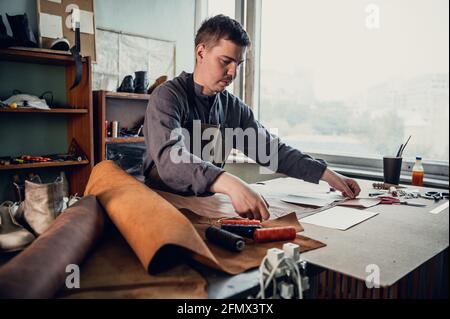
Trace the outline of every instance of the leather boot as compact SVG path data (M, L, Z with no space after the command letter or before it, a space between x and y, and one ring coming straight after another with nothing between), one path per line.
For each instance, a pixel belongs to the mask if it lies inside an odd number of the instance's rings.
M17 208L15 204L11 202L7 201L0 205L0 252L10 252L22 250L32 242L35 238L35 236L20 225L16 220L13 213L13 209Z
M7 32L6 27L4 23L1 14L0 17L0 35L7 35Z
M117 90L117 92L121 92L132 93L134 92L134 86L133 79L131 75L126 75L128 76L125 76L120 86Z
M147 72L148 71L137 71L136 73L135 71L134 88L134 92L137 93L144 94L148 91L147 90L149 83Z
M28 181L25 181L25 190L24 213L25 219L26 221L37 235L42 234L51 224L62 211L64 207L63 190L63 181L59 176L55 182L46 184L36 183Z
M167 81L168 76L160 76L152 85L149 89L148 88L147 94L151 94L158 86Z
M30 27L27 15L26 13L22 15L17 15L11 16L6 14L8 20L13 34L14 39L17 41L20 46L31 47L38 47L37 42L35 37Z
M8 36L5 24L4 24L2 16L0 14L0 48L8 48L8 47L16 45L14 38Z

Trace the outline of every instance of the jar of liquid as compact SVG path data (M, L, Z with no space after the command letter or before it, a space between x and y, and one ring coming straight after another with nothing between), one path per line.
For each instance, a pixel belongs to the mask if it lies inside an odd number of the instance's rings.
M422 157L418 156L416 156L416 161L413 167L412 174L412 185L417 186L423 186L424 172L423 166L422 163Z

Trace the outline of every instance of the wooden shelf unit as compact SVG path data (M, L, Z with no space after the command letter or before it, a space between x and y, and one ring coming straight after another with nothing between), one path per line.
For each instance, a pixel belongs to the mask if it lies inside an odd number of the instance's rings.
M95 162L97 163L106 159L107 144L145 143L144 137L120 137L114 138L106 136L106 132L105 121L111 122L115 120L119 122L119 126L128 127L132 127L141 119L143 119L150 95L146 94L142 94L114 92L100 90L93 92L94 102L94 140L96 141L95 148Z
M22 62L42 64L55 65L65 65L70 66L74 65L74 60L69 52L36 48L11 47L6 49L0 49L0 60L9 61ZM83 63L87 62L88 57L82 59Z
M0 170L58 167L66 168L71 193L83 194L93 166L94 160L93 134L92 130L93 124L92 76L91 57L82 57L82 64L83 75L80 84L72 90L70 88L75 77L75 62L70 53L52 50L12 47L14 48L0 49L0 61L20 62L24 63L54 65L65 68L66 103L70 108L46 110L16 109L0 109L2 116L17 113L67 114L67 132L66 137L68 146L74 138L88 160L79 162L43 163L24 164L4 166L0 167Z
M106 144L114 144L131 143L141 143L145 142L145 141L144 137L122 137L120 138L106 138Z
M47 110L27 108L22 108L12 109L4 108L0 108L0 113L40 113L61 114L87 114L89 110L85 109L66 108L62 108Z
M89 164L89 161L85 160L81 161L75 161L53 162L49 162L35 163L23 164L1 165L0 166L0 171L3 170L12 170L40 168L55 167L76 166L81 166Z

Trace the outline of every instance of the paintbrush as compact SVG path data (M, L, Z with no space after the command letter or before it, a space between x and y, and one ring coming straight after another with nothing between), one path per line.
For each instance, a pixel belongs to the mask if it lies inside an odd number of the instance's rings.
M410 135L403 147L400 152L400 155L399 156L401 157L405 148L407 145L412 135Z
M401 144L396 156L397 157L401 156L400 155L401 149L402 151L403 144Z

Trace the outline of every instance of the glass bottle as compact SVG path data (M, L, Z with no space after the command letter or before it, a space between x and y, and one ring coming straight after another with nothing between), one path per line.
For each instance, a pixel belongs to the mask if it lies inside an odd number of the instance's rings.
M412 172L412 185L417 186L423 186L424 172L423 166L422 163L422 157L420 156L416 156L416 161L413 167Z

